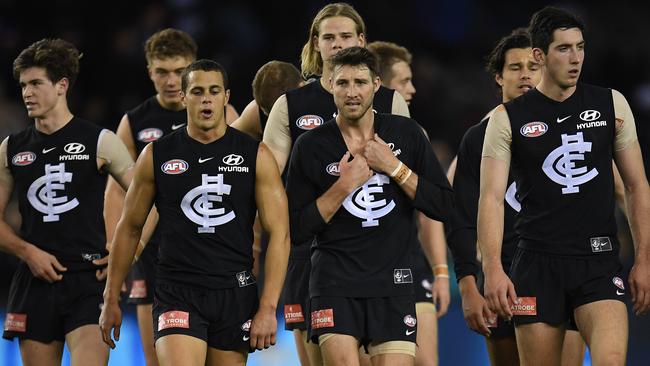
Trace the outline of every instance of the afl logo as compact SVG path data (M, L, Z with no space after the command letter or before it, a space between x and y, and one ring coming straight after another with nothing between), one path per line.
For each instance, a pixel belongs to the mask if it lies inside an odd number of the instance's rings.
M244 158L242 156L235 154L231 154L226 156L222 159L223 163L231 166L235 165L240 165L244 162Z
M600 118L601 115L599 111L593 110L586 110L581 113L579 117L584 121L589 122L594 121Z
M138 135L137 139L142 142L146 143L158 140L159 138L163 136L163 131L157 128L148 128L139 132Z
M622 279L618 277L614 277L613 280L613 284L622 290L625 290L624 283Z
M338 176L340 175L339 164L338 162L333 162L335 163L330 163L326 168L326 172L331 175L334 176Z
M528 123L521 127L520 132L523 136L532 138L541 136L547 132L548 128L547 124L537 121Z
M30 164L35 161L36 157L35 153L28 151L24 152L21 152L13 156L12 160L12 164L18 166L25 166Z
M69 143L64 146L64 151L69 154L79 154L85 151L85 147L82 143L72 142L74 143Z
M406 315L403 320L406 325L410 327L415 327L417 323L417 322L416 318L410 315Z
M179 159L172 159L162 164L161 169L165 174L169 174L173 175L180 174L186 171L189 167L187 162L183 160Z
M296 126L304 130L310 130L319 126L323 124L323 120L320 116L314 115L304 115L296 120Z

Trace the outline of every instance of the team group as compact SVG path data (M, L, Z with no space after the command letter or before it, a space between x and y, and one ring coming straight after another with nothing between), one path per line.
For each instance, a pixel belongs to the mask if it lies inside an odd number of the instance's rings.
M301 70L286 62L272 61L259 68L253 82L253 99L239 115L229 103L228 73L218 62L197 58L197 45L186 32L169 28L153 34L145 43L146 66L157 93L124 115L115 134L71 113L66 98L79 72L80 52L66 40L46 39L33 43L15 58L12 70L33 125L4 139L0 147L0 209L3 213L15 191L22 219L18 234L0 219L0 248L22 259L11 284L3 337L18 340L24 365L60 365L64 342L70 350L72 365L105 365L121 333L120 297L136 306L146 365L245 365L249 353L276 344L278 302L283 294L286 329L293 332L301 365L437 365L437 318L444 315L450 302L447 246L451 251L468 327L484 336L492 365L582 365L587 345L594 365L625 365L628 334L627 301L638 316L650 310L650 195L631 109L621 92L578 82L585 55L582 20L564 9L547 7L532 15L528 29L517 29L500 40L487 58L487 68L499 88L503 102L467 131L446 175L434 154L425 130L410 117L408 105L415 94L408 50L391 42L367 42L364 20L350 4L336 3L324 6L314 17L301 57ZM635 261L626 284L623 276L614 214L617 203L629 220L635 248ZM257 277L264 278L258 292Z

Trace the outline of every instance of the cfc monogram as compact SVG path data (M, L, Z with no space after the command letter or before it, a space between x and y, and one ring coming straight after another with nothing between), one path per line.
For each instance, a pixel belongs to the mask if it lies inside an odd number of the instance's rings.
M386 176L381 174L375 174L360 187L358 188L345 198L343 205L346 210L353 215L362 219L362 227L380 226L378 219L390 213L395 206L395 201L388 202L384 199L376 200L374 195L383 193L382 186L390 183L390 179Z
M598 171L594 168L588 171L588 167L582 167L576 168L576 161L580 161L584 160L584 152L591 152L592 143L584 141L583 132L578 132L574 135L561 134L562 145L551 152L544 161L542 168L545 174L553 181L563 186L562 193L564 194L579 193L579 185L588 182L598 175Z
M61 163L56 165L48 164L45 165L45 175L35 180L30 186L28 190L27 197L32 206L40 212L45 214L43 217L43 222L54 222L59 221L59 214L64 213L73 209L79 205L77 198L68 201L68 196L61 196L57 197L56 191L65 189L65 183L72 182L73 173L65 172L65 163Z
M216 176L211 176L207 174L202 174L202 184L189 191L183 198L181 203L181 207L184 213L190 220L199 225L198 229L198 233L215 233L215 227L229 222L236 217L234 211L231 211L226 214L224 208L217 208L213 207L213 202L222 202L224 195L230 195L232 185L223 183L223 173Z

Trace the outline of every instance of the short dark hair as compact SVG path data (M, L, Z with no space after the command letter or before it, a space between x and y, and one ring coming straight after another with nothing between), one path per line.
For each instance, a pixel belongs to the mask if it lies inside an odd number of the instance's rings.
M359 66L364 65L368 67L373 78L378 76L378 64L376 56L372 52L365 48L355 46L342 50L332 57L330 64L333 71L338 66L348 65L351 66Z
M486 70L491 73L492 76L501 76L505 65L506 54L508 50L516 48L521 48L523 49L532 47L529 33L527 32L526 28L517 28L508 35L500 39L494 48L490 53L486 59Z
M59 81L64 78L68 78L70 88L73 85L79 72L79 60L82 55L73 44L61 39L43 39L32 44L21 52L17 58L13 61L13 76L18 81L21 73L27 69L33 67L39 67L45 69L47 77L54 83Z
M548 6L536 12L532 17L528 28L530 35L533 48L540 48L547 55L548 49L553 40L553 34L555 30L562 29L577 28L584 32L585 26L581 19L566 10L560 8Z
M182 91L185 92L189 82L188 78L190 73L194 71L215 71L221 73L223 80L225 90L229 89L228 88L228 77L224 67L222 65L215 61L207 59L201 59L193 62L184 69L181 75L181 83Z
M283 94L287 91L298 87L303 80L300 71L293 64L285 62L273 60L265 64L257 71L252 84L253 96L257 104L265 113L269 113L275 101Z
M165 59L175 57L184 57L192 61L196 59L198 47L193 38L186 32L172 28L168 28L155 33L146 40L144 48L147 61L150 65L153 59Z
M368 44L367 48L376 55L378 61L380 78L385 82L389 82L394 77L392 68L393 64L402 61L410 65L412 61L412 55L406 48L391 42L377 41Z

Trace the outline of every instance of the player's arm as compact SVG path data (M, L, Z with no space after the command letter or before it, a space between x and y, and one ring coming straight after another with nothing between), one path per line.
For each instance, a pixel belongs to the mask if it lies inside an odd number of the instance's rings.
M226 122L229 126L230 125L238 118L239 118L239 114L235 108L229 102L225 107L225 112Z
M276 161L280 174L284 171L288 159L291 152L292 145L292 141L289 124L288 107L286 95L281 95L276 101L270 111L266 126L264 130L262 140L271 151Z
M448 177L454 189L455 195L456 213L446 224L448 244L454 261L454 267L461 296L463 313L466 323L470 329L480 334L487 336L491 333L485 319L493 318L493 314L489 309L485 300L481 294L476 282L477 275L480 269L480 264L477 259L477 225L476 221L478 209L479 193L479 175L482 153L479 148L483 141L483 135L476 133L477 129L470 129L462 139L456 159L456 168L448 171Z
M251 348L264 349L276 343L277 321L275 316L277 306L284 282L288 261L290 244L289 235L289 223L287 198L274 158L267 147L261 142L258 150L256 166L255 196L260 220L264 229L269 233L269 242L266 254L264 283L258 311L252 321L250 342Z
M398 91L394 91L392 103L391 114L399 115L410 118L410 113L408 105L402 95Z
M257 140L262 140L262 134L261 123L259 115L259 107L254 99L246 106L242 113L230 126L234 128L249 135Z
M615 162L613 160L612 165L614 181L614 191L616 202L623 214L627 217L627 212L625 200L625 187L621 175Z
M104 195L104 212L103 212L106 230L107 244L112 242L115 229L121 215L124 201L125 190L109 175ZM125 146L134 162L137 157L136 151L128 116L126 113L122 118L120 122L116 133Z
M616 118L616 132L614 148L614 159L622 178L625 189L625 201L627 205L627 212L635 248L635 260L629 276L629 280L635 314L643 316L650 308L650 190L645 173L640 147L638 142L633 114L625 98L618 92L613 89L613 95Z
M453 211L453 191L427 139L418 127L414 127L411 142L414 146L415 162L413 167L409 167L396 157L385 142L376 133L374 139L368 142L364 150L364 155L368 161L368 165L374 170L385 174L392 178L412 201L414 207L429 217L439 221L445 221Z
M138 159L134 171L133 180L127 192L122 216L117 227L108 266L108 275L104 292L104 304L100 320L103 340L112 348L116 346L111 336L111 331L114 327L114 334L115 340L119 340L121 321L121 312L118 304L121 286L124 281L129 270L141 236L143 227L148 216L154 201L155 193L152 146L150 143L145 148Z
M350 153L346 151L339 163L340 174L338 180L322 195L318 196L304 165L311 163L303 151L303 147L310 148L302 143L303 139L299 138L294 148L288 174L287 189L289 201L291 238L294 243L302 243L309 240L325 229L327 225L338 210L347 196L371 177L372 173L363 157L359 155L350 161Z
M512 301L517 297L512 283L503 270L501 259L501 251L504 226L504 198L507 186L510 158L511 130L507 112L503 106L499 106L490 120L486 132L480 170L480 195L478 207L478 243L482 256L482 264L485 275L485 296L490 309L507 319L513 316L508 303L508 296Z
M42 250L19 237L5 220L5 212L13 191L14 181L8 166L7 148L8 144L8 137L0 145L0 249L15 255L28 264L30 270L34 276L50 283L63 279L60 273L68 270L59 263L56 257Z

